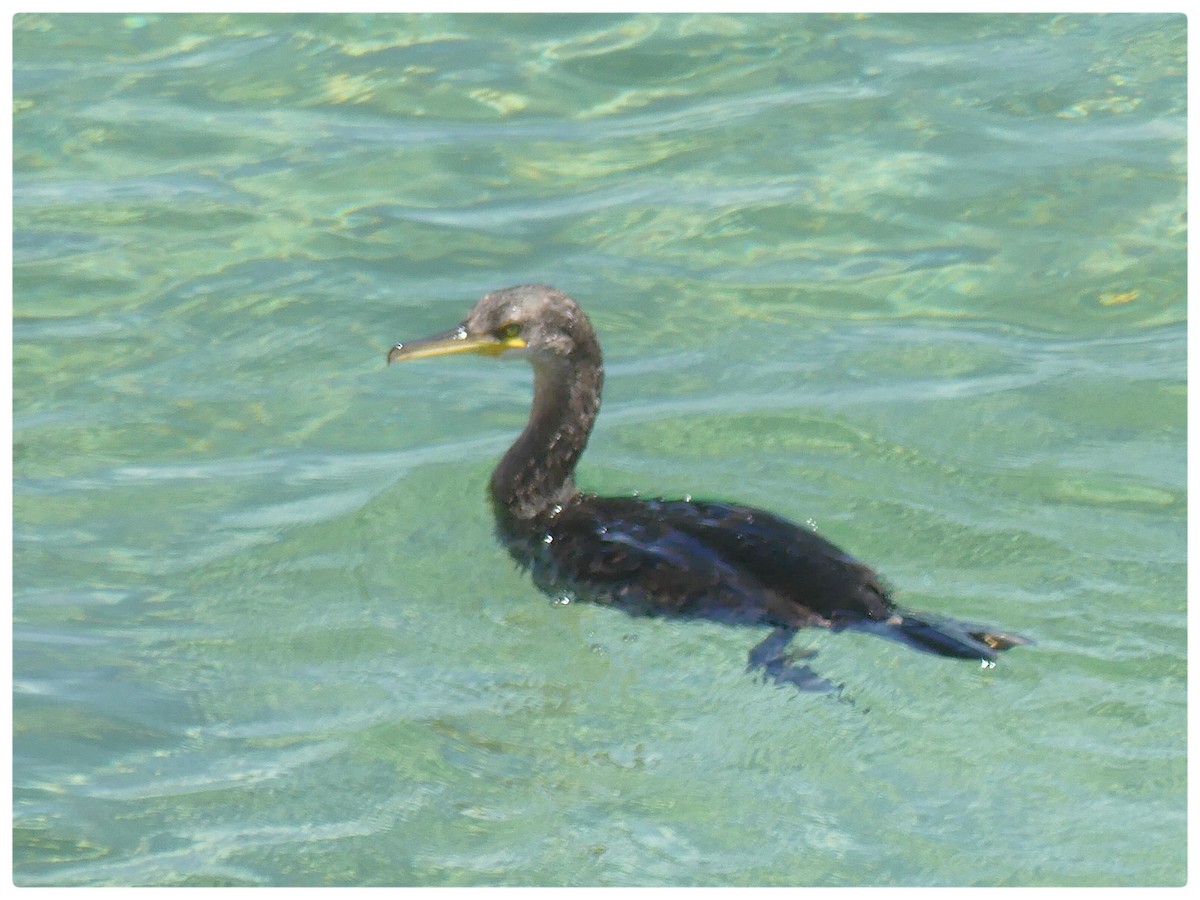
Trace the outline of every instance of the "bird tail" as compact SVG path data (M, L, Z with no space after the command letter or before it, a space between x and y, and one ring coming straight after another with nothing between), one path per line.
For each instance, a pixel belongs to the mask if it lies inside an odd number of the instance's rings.
M871 622L868 629L883 636L902 642L922 651L950 657L994 661L999 653L1012 647L1032 643L1028 639L1018 636L926 614L897 610L887 620Z

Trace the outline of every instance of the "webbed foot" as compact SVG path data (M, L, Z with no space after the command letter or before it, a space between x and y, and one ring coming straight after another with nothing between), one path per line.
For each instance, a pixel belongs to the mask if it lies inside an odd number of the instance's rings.
M747 671L761 671L766 678L778 684L789 684L802 691L809 692L822 692L839 691L840 687L823 678L807 665L797 665L794 659L814 656L816 651L808 650L791 654L785 652L787 645L795 634L794 630L786 628L777 628L749 652Z

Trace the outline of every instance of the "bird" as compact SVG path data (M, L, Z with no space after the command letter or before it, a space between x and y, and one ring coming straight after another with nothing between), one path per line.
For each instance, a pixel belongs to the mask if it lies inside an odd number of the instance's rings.
M525 284L489 292L450 330L390 347L387 364L455 354L521 358L530 362L534 373L532 407L526 426L495 467L488 485L497 538L519 567L529 572L537 588L559 601L583 600L608 605L631 615L699 619L771 629L748 653L747 669L770 681L809 692L838 689L800 660L814 653L788 653L788 644L799 630L810 627L868 631L941 656L976 660L991 668L999 652L1031 642L1021 636L898 607L877 572L808 527L760 509L718 501L601 496L578 489L574 474L598 416L605 373L598 335L580 305L566 293L544 284Z

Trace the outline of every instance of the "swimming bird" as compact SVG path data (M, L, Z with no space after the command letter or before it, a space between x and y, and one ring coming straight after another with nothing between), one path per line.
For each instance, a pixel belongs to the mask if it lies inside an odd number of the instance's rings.
M557 599L579 599L610 605L630 614L704 619L773 629L749 652L749 666L771 680L809 690L828 690L834 687L786 651L797 630L810 626L871 631L928 652L992 663L999 652L1029 641L1019 636L897 608L878 574L812 530L766 511L722 502L598 496L578 489L573 476L598 415L604 373L601 348L595 331L580 306L565 293L546 285L530 284L494 291L482 297L459 324L443 333L391 347L388 363L454 354L525 358L533 365L534 381L532 409L527 425L491 473L490 494L498 538L518 565L529 570L537 587Z

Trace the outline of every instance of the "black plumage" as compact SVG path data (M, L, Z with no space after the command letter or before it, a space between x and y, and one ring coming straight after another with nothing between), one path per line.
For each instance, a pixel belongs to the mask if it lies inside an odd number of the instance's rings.
M786 655L786 644L798 629L810 626L865 629L939 655L992 661L1001 650L1028 642L1020 637L900 609L895 606L876 573L811 530L762 510L715 502L601 497L577 490L573 476L599 410L603 378L602 354L593 328L578 304L565 294L545 285L523 285L486 294L455 329L423 340L395 345L388 362L459 353L524 356L536 372L530 421L493 472L490 489L498 536L517 563L529 569L537 585L548 594L609 604L631 614L702 618L742 625L771 626L772 633L750 652L750 665L775 680L808 689L831 686Z

